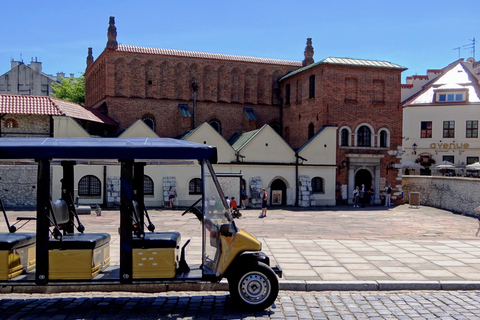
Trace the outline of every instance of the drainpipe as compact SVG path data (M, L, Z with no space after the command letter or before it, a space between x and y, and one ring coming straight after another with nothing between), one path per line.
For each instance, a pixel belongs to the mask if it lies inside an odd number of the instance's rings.
M296 153L295 153L296 160L295 165L295 190L296 194L295 201L295 206L298 206L299 200L299 193L298 178L299 176L298 171L299 163L299 159L301 159L303 164L303 161L307 161L308 160L298 155L300 154Z
M280 124L280 134L283 138L283 102L281 94L280 85L279 80L278 82L278 88L276 88L274 89L274 93L277 98L279 101L280 113L279 117L281 118L279 120Z
M193 116L193 129L197 128L196 127L196 123L197 105L197 92L198 86L196 83L192 83L192 87L194 92L193 109L194 109Z

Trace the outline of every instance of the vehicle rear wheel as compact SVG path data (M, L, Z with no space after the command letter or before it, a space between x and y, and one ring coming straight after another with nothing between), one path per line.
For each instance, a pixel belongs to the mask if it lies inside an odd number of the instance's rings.
M239 274L238 269L236 274L229 277L229 290L233 302L237 307L251 311L260 311L265 309L272 305L277 297L279 288L278 278L269 266L261 262L256 261L242 268L244 270Z

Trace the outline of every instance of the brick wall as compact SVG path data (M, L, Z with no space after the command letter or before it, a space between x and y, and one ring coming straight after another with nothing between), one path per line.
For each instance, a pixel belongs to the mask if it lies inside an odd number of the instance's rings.
M130 126L135 120L140 119L146 113L153 115L156 123L157 135L173 137L192 128L185 128L178 109L178 104L187 104L193 117L193 83L197 83L197 126L204 121L218 120L221 124L223 137L229 138L233 133L256 129L266 123L280 122L279 101L273 91L278 87L277 80L288 72L294 70L293 66L249 62L194 58L112 51L106 50L86 72L86 107L94 107L106 101L109 116L119 122L121 131ZM254 129L243 111L243 107L253 107L258 119Z
M381 160L381 175L394 184L398 174L398 170L389 170L387 175L386 168L391 162L398 163L397 149L402 146L402 122L403 116L400 101L401 70L382 68L319 64L303 72L294 75L282 81L281 90L285 96L285 85L290 84L290 105L284 105L284 125L285 139L294 148L300 148L309 138L309 125L313 124L315 133L324 125L334 125L340 128L347 125L353 134L360 124L369 124L373 129L374 143L371 147L351 148L337 147L337 165L347 158L346 153L378 153L386 155ZM377 136L380 128L387 128L390 133L390 147L379 149ZM341 184L348 184L348 170L339 171L337 181ZM309 78L315 75L315 98L309 98ZM351 145L355 145L354 137L350 137Z

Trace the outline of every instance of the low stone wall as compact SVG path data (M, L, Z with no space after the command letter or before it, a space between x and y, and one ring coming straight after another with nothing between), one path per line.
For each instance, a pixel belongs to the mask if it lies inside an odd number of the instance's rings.
M430 206L451 211L457 213L471 216L475 215L473 209L480 205L480 179L473 178L451 177L423 176L402 176L402 187L404 194L404 200L408 205L410 192L419 192L420 196L420 205Z
M5 207L14 208L20 208L31 209L36 208L37 188L37 166L0 166L0 197L2 200Z

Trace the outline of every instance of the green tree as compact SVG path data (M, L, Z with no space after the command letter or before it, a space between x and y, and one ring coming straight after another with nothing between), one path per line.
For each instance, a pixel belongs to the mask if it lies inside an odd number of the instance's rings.
M85 105L85 78L83 75L79 78L72 79L68 78L63 78L61 83L53 84L52 87L54 91L53 97L60 99L76 103L81 105Z

